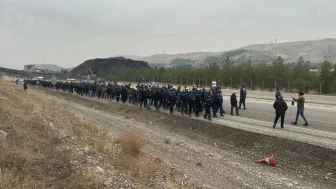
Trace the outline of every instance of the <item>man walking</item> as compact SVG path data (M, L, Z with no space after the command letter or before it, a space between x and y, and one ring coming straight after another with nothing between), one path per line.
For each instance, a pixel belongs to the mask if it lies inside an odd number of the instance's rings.
M212 121L211 117L211 113L210 110L212 106L213 102L213 99L212 92L213 91L209 90L208 90L206 95L205 93L205 104L204 102L205 108L205 112L204 119L208 119L207 118L211 121Z
M275 127L277 123L279 118L281 117L281 126L282 130L284 128L284 124L285 112L287 111L288 107L286 102L284 101L282 96L279 96L277 100L274 102L273 106L276 111L276 116L274 122L273 128L275 128Z
M238 111L239 111L237 106L237 102L236 91L234 91L231 96L230 98L231 106L231 115L233 115L233 108L237 109L236 110L236 115L239 115Z
M241 105L243 104L244 108L242 109L246 110L245 102L246 96L246 88L245 90L244 85L242 85L240 91L240 98L239 105L239 109L241 109Z
M28 88L27 85L27 83L24 79L24 83L23 86L25 92Z
M305 122L306 123L302 126L307 126L309 125L304 115L304 104L305 102L304 93L302 92L299 93L299 98L297 99L293 97L292 98L296 103L297 101L297 110L295 122L292 122L293 125L297 125L297 123L299 115L301 115L301 116Z

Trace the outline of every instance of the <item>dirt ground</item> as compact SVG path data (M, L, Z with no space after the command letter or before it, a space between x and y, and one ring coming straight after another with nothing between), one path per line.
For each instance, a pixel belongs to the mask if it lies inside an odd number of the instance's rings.
M30 87L30 91L37 94L44 99L53 100L87 122L107 128L112 138L126 131L135 131L144 135L147 141L145 152L161 159L174 170L184 173L183 177L193 182L202 183L203 187L212 188L336 188L335 176L336 172L336 151L303 143L249 132L219 125L202 119L191 119L187 117L145 110L135 106L102 100L93 99L47 89ZM255 160L270 156L272 152L276 157L277 167L254 163ZM176 178L183 182L183 178Z

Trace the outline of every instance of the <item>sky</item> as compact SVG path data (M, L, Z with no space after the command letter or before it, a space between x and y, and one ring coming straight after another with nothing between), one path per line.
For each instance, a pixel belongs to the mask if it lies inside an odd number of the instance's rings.
M275 39L279 42L310 40L321 38L335 37L336 29L334 18L336 18L336 0L330 0L0 0L0 67L23 69L23 65L30 64L56 64L67 68L76 66L88 59L111 57L121 55L131 55L146 56L164 52L168 54L207 51L215 52L233 49L253 44L269 43Z

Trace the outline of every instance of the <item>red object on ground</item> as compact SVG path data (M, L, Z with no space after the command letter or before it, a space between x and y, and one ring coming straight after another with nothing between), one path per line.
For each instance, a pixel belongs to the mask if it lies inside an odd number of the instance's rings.
M266 158L255 161L255 163L267 163L269 165L276 166L276 164L275 159L273 154L272 153L271 157Z

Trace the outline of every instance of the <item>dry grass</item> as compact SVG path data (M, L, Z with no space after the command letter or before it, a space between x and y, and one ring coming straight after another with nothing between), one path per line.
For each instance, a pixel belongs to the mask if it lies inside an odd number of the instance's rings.
M138 188L197 188L193 185L184 183L174 178L179 173L171 172L172 170L164 164L160 158L154 158L144 153L143 149L146 142L142 134L135 132L127 132L123 134L114 141L118 144L113 144L109 138L106 130L86 123L76 118L74 114L55 106L55 104L45 102L41 103L40 99L34 99L32 103L28 103L29 108L22 108L27 115L33 114L39 118L35 120L40 130L49 135L49 137L35 137L47 144L51 142L54 145L59 143L61 139L57 137L51 137L55 134L51 128L58 128L67 132L69 136L74 136L76 140L89 146L89 151L84 153L93 156L98 153L104 157L103 163L113 167L117 171L112 174L118 176L120 173L123 180L125 174L133 184ZM53 162L67 162L60 168L64 169L60 178L55 175L45 182L47 174L42 179L42 184L47 183L46 188L91 188L96 189L104 187L102 175L96 173L90 169L75 169L69 160L73 159L73 150L62 150L58 149L57 146L49 152L54 155L47 158L56 158ZM80 97L58 91L41 88L35 88L41 93L51 94L54 96L66 99L73 102L82 103L89 108L95 108L99 107L110 111L116 109L121 112L136 113L142 109L131 106L118 105L111 107L110 103L105 103L92 99ZM117 186L113 184L112 188L129 188L123 185ZM17 118L11 120L9 116L9 120L16 122ZM45 154L43 150L39 150L41 154ZM156 121L162 121L166 119L162 118ZM44 168L40 172L45 173ZM61 172L53 170L54 173ZM44 164L51 164L48 161ZM0 87L0 96L2 91ZM13 123L9 124L11 128ZM124 183L125 179L120 182ZM183 175L178 177L183 178ZM113 180L113 183L118 181Z
M89 170L84 170L75 174L75 176L71 179L73 179L68 188L75 189L100 189L104 188L104 182L103 178L96 175L95 174L95 173Z
M17 88L0 79L0 93L2 97L8 98L8 100L1 100L0 113L0 129L9 134L0 147L0 188L8 189L43 188L74 188L102 188L102 182L94 175L90 175L84 171L78 171L71 162L74 158L72 149L65 148L67 144L68 140L62 139L74 137L76 142L91 147L94 153L104 152L106 153L111 152L111 145L107 141L107 132L92 125L84 123L66 111L59 109L55 103L44 101ZM60 136L61 131L64 136Z
M140 154L142 149L145 144L145 141L142 135L141 134L134 131L132 132L127 132L120 136L117 140L120 144L122 148L123 153L128 154L126 155L136 156Z

